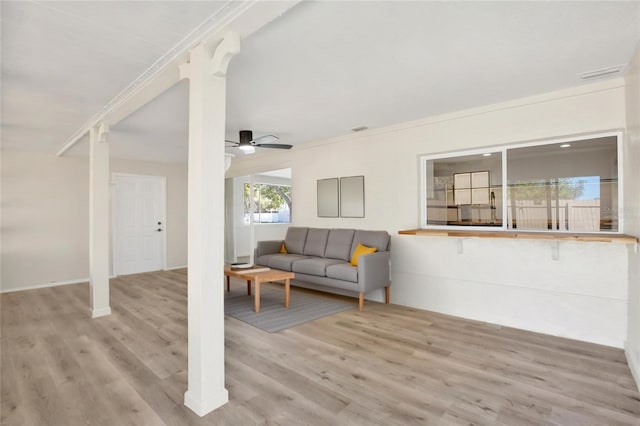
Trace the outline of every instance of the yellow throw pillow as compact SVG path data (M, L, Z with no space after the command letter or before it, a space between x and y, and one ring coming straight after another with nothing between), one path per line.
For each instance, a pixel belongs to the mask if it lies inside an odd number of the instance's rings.
M285 243L284 242L281 244L280 251L278 252L286 254L289 252L286 249Z
M351 260L351 265L356 266L358 265L358 259L360 255L373 253L377 251L377 247L368 247L363 245L359 243L355 250Z

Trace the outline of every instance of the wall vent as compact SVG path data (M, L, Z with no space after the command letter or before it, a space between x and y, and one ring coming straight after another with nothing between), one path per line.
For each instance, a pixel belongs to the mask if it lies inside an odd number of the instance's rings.
M614 74L621 73L625 65L618 65L616 66L610 67L597 70L580 73L579 77L584 80L592 79L600 77L607 76Z

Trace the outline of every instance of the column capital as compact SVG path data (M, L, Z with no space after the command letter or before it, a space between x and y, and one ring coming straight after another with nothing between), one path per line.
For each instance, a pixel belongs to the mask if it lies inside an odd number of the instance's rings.
M240 37L238 33L233 31L230 31L225 35L223 39L217 47L209 64L209 72L213 75L219 77L225 77L227 73L227 69L231 59L240 51Z
M90 131L94 132L95 140L100 143L106 143L107 141L107 136L109 132L109 125L103 122L100 122L95 125Z
M191 50L191 57L190 61L179 65L179 71L180 79L191 79L193 70L191 60L198 49L202 50L196 53L205 56L206 71L207 75L219 77L226 77L227 69L231 59L240 51L240 37L237 32L229 31L215 49L212 54L209 54L210 49L208 43L202 43L198 45Z
M189 79L191 78L191 74L190 72L191 68L191 64L188 62L186 62L179 65L179 76L181 80L185 79Z

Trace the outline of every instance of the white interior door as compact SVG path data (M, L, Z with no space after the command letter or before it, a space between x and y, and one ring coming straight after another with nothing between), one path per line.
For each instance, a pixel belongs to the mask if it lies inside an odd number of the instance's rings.
M165 219L165 177L116 174L114 178L115 183L114 212L114 275L124 275L159 270L165 267L166 224Z

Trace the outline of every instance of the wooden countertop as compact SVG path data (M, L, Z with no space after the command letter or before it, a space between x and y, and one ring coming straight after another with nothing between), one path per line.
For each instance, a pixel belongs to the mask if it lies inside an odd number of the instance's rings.
M554 232L503 231L461 230L433 229L411 229L398 231L399 235L433 236L460 237L499 238L538 239L545 240L571 241L600 242L620 243L629 244L638 244L638 238L629 235L619 234L591 233L592 234L578 233Z

